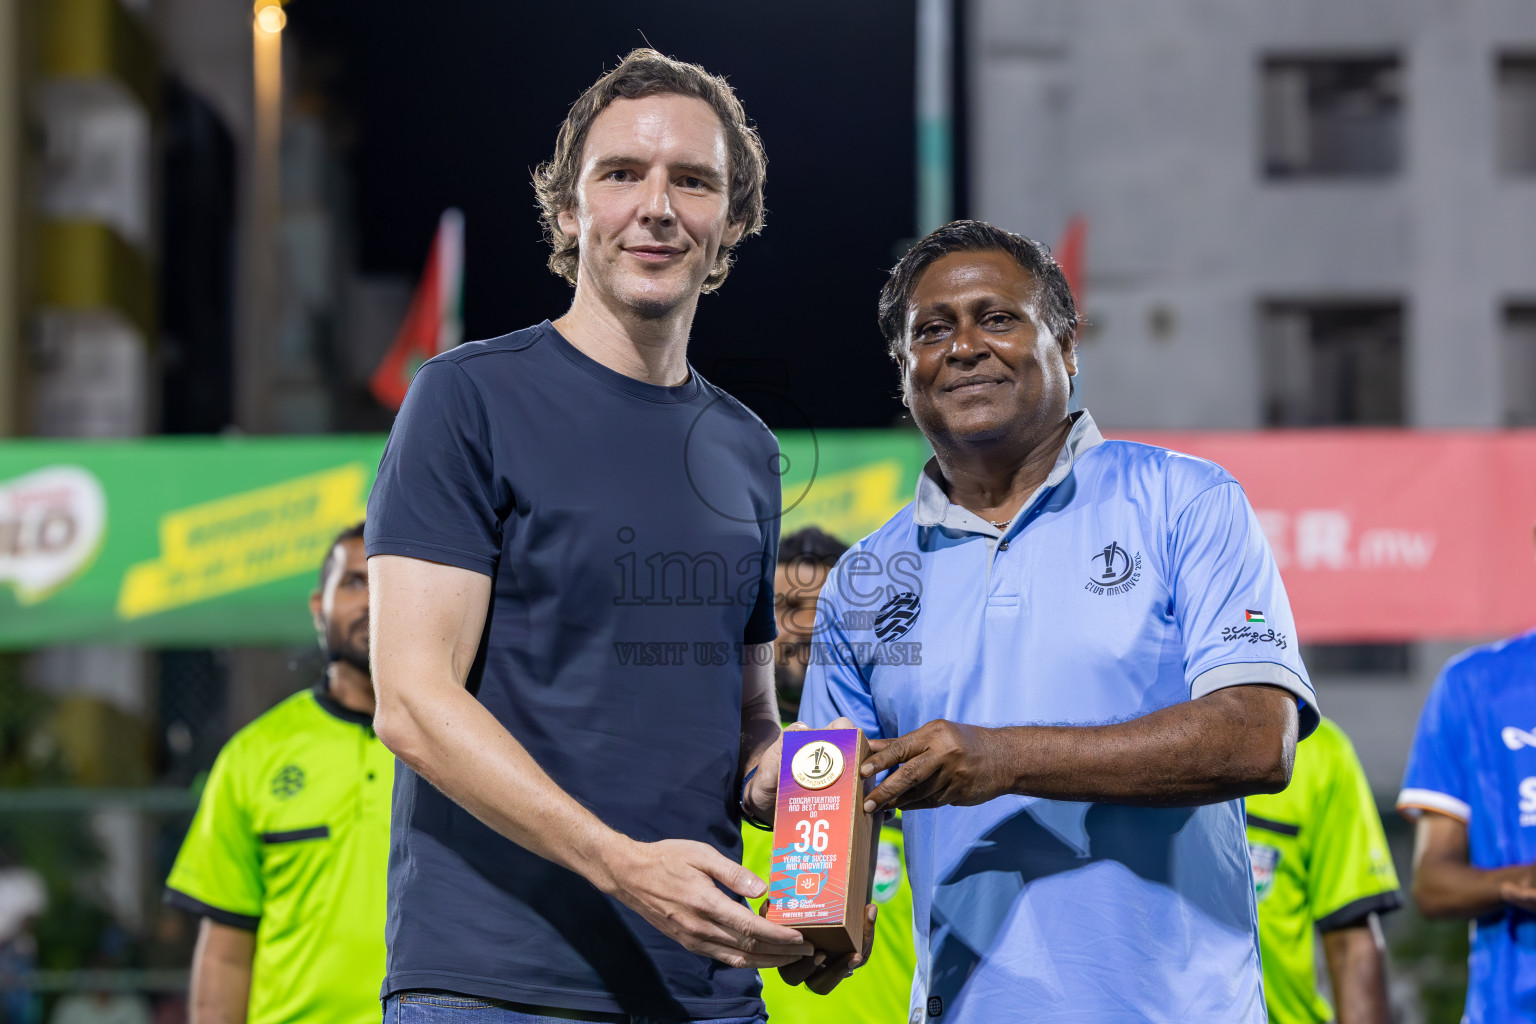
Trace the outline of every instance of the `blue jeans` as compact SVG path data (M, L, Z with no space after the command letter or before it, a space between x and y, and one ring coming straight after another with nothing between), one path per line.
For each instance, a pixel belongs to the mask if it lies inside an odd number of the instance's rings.
M640 1015L590 1013L554 1010L546 1013L546 1009L433 991L407 991L391 995L384 1007L384 1024L568 1024L572 1021L599 1021L620 1024L684 1024ZM765 1024L765 1016L721 1018L696 1022L696 1024Z

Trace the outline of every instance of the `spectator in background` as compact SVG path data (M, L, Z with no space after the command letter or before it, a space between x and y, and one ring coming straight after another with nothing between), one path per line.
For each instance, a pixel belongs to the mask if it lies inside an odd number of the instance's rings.
M829 994L819 995L805 985L788 983L778 971L762 971L763 999L771 1021L793 1024L877 1024L902 1021L906 1015L911 980L916 960L912 937L912 897L905 876L904 847L900 816L891 817L882 826L871 897L878 908L874 944L878 952L867 965ZM812 644L817 599L830 571L848 546L812 525L785 536L780 542L777 559L775 604L779 633L775 643L777 695L784 725L796 722L801 689ZM772 832L743 827L743 864L764 879L771 874Z
M848 546L815 526L807 526L783 538L779 544L775 574L775 606L778 634L775 644L775 691L782 721L787 724L796 721L812 643L817 598L831 570Z
M71 993L58 1000L48 1018L50 1024L153 1024L149 1002L140 992L102 988L91 991ZM127 935L114 927L109 927L101 938L102 946L89 960L89 966L96 971L122 970L126 965L125 949Z
M64 996L55 1005L49 1019L49 1024L153 1024L147 999L136 992L95 991L87 993L77 993Z
M143 945L142 960L145 969L153 971L181 970L191 961L195 946L195 930L198 920L171 906L161 906L155 916L148 941ZM186 1024L188 1017L188 1005L186 993L178 992L161 992L154 1001L154 1024Z
M1246 800L1247 831L1258 910L1265 997L1272 1024L1320 1024L1334 1019L1334 1012L1318 991L1314 931L1321 934L1339 1024L1387 1024L1390 1020L1385 951L1378 915L1401 906L1397 879L1370 787L1347 735L1325 717L1314 734L1297 748L1290 785L1282 793L1250 795Z
M377 1020L384 967L385 888L394 759L371 730L374 701L368 657L369 592L362 523L341 532L327 550L309 606L329 667L314 687L290 697L236 733L216 759L190 829L167 882L166 902L202 917L192 968L191 1015L192 1023Z
M1412 896L1426 918L1473 920L1464 1024L1536 1020L1536 635L1535 631L1462 653L1444 666L1422 709L1397 806L1416 826Z
M42 876L32 868L0 861L0 1021L4 1024L34 1024L41 1016L38 998L28 986L28 978L37 968L37 944L30 927L48 906L47 890Z

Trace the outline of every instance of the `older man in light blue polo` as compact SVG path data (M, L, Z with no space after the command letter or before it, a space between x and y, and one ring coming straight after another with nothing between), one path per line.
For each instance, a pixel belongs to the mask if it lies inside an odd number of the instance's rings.
M881 297L881 323L902 375L904 400L935 450L911 505L845 555L824 589L801 713L814 725L846 714L875 738L865 775L887 773L868 805L903 808L920 959L911 1002L912 1022L1263 1022L1265 1012L1241 797L1285 788L1298 736L1317 724L1316 700L1298 652L1290 608L1270 551L1239 485L1219 466L1170 451L1104 439L1086 411L1068 414L1077 318L1068 286L1043 245L978 222L955 222L920 241L897 266Z

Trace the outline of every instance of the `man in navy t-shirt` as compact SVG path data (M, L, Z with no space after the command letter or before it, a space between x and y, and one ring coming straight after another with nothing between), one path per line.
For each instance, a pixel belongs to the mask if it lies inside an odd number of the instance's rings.
M401 759L394 796L384 993L389 1021L429 1021L471 1006L513 1019L760 1021L756 968L790 966L826 987L825 972L851 963L817 964L799 933L754 916L739 897L762 895L764 882L740 866L739 812L743 771L764 760L748 805L771 807L780 726L772 688L773 578L781 498L777 441L759 419L689 368L685 348L699 295L725 279L733 245L762 226L763 150L724 80L646 49L633 52L577 100L559 134L554 157L534 174L556 271L576 286L567 315L500 338L461 346L426 363L415 378L384 453L368 514L378 735Z

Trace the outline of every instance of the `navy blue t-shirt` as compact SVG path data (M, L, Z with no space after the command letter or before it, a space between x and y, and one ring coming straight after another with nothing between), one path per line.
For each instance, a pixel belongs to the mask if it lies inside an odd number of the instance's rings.
M416 375L386 446L368 508L366 550L458 566L493 578L489 615L468 687L561 787L612 828L641 841L677 838L701 841L740 861L736 810L743 646L774 639L773 578L781 497L777 440L751 412L695 373L680 387L652 386L610 370L578 351L547 322L491 341L466 344L427 362ZM495 833L401 763L394 792L384 993L427 988L568 1010L627 1012L671 1019L747 1016L760 1010L757 975L688 951L583 879Z

